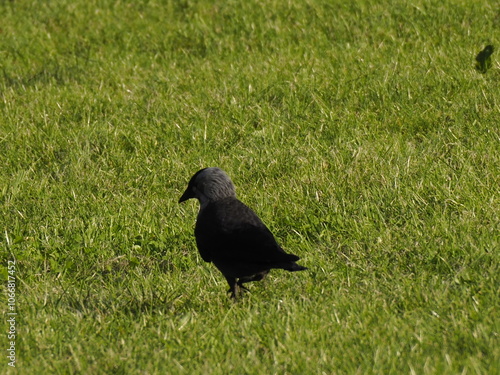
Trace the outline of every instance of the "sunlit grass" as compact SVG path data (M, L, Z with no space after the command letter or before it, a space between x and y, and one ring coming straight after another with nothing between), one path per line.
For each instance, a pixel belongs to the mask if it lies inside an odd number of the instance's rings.
M347 373L487 374L499 372L499 280L500 92L498 54L493 52L491 68L483 75L474 69L475 57L488 43L497 46L498 11L487 1L349 2L312 1L303 3L280 2L140 1L135 3L61 0L47 3L16 1L0 3L0 213L2 217L2 273L6 280L8 259L17 259L17 368L24 373L324 374ZM308 271L299 273L274 271L235 304L228 299L226 282L214 266L204 263L197 253L193 233L198 203L176 204L192 173L207 165L225 169L236 184L238 196L258 213L286 250L300 256Z

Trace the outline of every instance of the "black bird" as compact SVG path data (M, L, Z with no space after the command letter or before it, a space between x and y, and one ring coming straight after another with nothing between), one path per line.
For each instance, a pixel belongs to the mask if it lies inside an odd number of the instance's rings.
M238 287L247 290L242 284L249 282L262 280L273 268L291 271L298 271L308 269L295 263L300 258L295 255L286 253L278 244L270 231L252 210L236 198L235 187L227 174L219 168L213 167L203 169L195 173L190 180L187 188L179 200L179 204L193 197L200 201L200 210L196 221L195 232L196 241L199 252L204 261L213 262L225 277L230 287L229 291L233 300L238 296Z
M492 53L493 55L494 49L493 45L487 45L476 57L476 67L475 65L476 70L477 70L482 73L486 73L489 68L491 68L492 63L491 58Z

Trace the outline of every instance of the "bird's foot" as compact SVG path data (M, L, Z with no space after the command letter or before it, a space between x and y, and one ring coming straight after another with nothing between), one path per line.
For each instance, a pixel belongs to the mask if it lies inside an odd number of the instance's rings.
M236 289L231 288L229 289L228 289L227 293L229 293L232 300L236 300L237 298L237 293Z
M247 292L251 291L246 287L241 284L238 284L240 288L241 289L245 291L249 291Z
M236 300L238 296L239 295L240 295L242 290L247 292L251 291L249 289L244 286L240 284L238 284L234 286L234 288L232 287L226 292L230 294L231 299Z

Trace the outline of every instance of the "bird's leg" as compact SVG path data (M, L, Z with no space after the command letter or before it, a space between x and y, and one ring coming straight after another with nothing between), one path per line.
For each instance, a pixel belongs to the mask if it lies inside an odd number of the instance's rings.
M231 293L231 298L234 300L236 300L237 296L237 292L238 286L236 280L236 278L225 276L226 279L230 287L231 288L227 291L230 293Z
M246 291L249 291L249 289L242 285L246 283L254 281L259 281L263 279L269 272L269 270L265 270L261 272L250 276L243 277L238 279L237 285L242 289Z
M243 285L243 281L242 283L241 279L237 282L237 286L238 285L240 289L242 289L246 291L249 291L249 289Z

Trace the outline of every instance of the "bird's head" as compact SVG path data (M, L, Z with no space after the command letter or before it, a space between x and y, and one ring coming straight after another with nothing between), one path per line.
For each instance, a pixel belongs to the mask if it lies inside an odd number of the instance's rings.
M235 197L236 195L234 186L230 178L222 169L215 167L211 167L202 169L195 173L190 180L187 188L179 200L180 203L192 198L197 198L202 206L207 203L229 197Z

